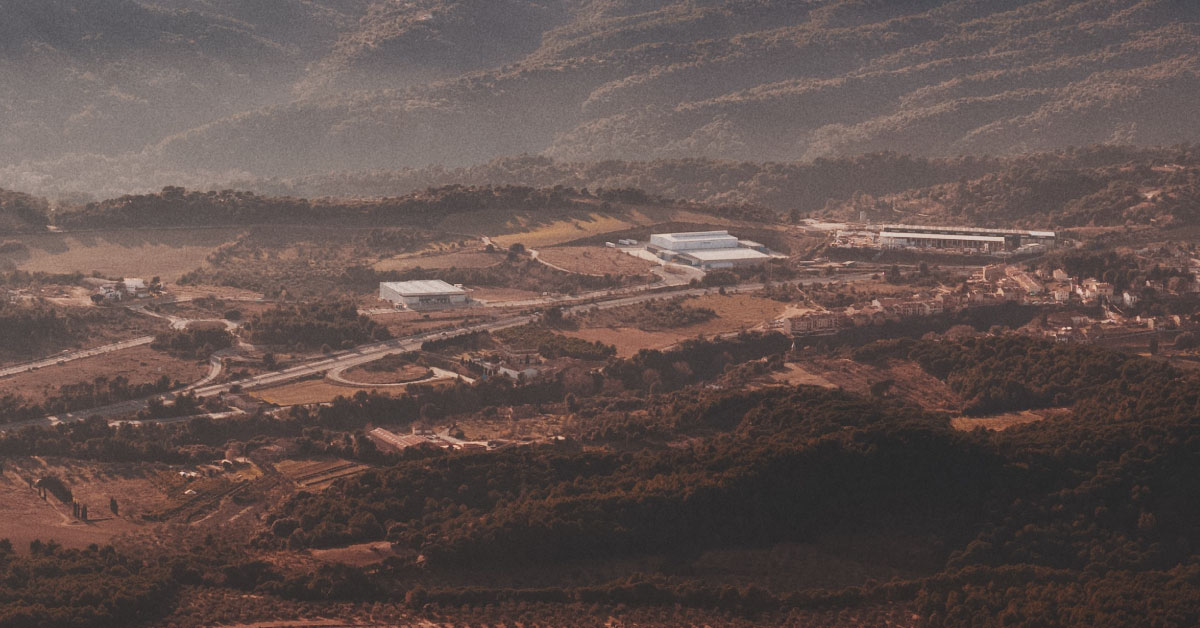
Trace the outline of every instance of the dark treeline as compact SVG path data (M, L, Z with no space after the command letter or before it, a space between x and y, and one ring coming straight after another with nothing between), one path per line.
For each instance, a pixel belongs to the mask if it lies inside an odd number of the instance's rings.
M662 159L643 162L635 161L567 162L540 156L504 157L483 165L456 169L439 167L372 172L368 174L339 173L280 180L246 182L246 186L279 195L323 196L396 195L426 188L457 183L473 184L506 183L544 187L563 185L578 188L604 186L633 187L670 198L684 198L706 203L726 202L731 198L771 208L782 214L794 210L801 214L820 211L833 201L849 200L860 194L879 196L978 178L1016 168L1034 169L1043 171L1123 165L1130 162L1176 161L1181 151L1098 145L1084 148L1009 157L968 156L947 158L931 158L884 151L843 157L824 157L802 162L746 162L705 159Z
M157 334L150 346L154 349L167 352L177 356L191 358L208 356L214 352L232 346L235 338L223 327L211 328L193 327L188 329L167 331Z
M228 190L201 192L170 186L155 194L127 195L105 201L89 203L80 209L55 216L55 223L63 229L268 224L327 224L373 226L427 225L439 222L449 215L493 210L538 212L551 211L595 210L603 204L654 205L674 206L677 202L633 189L610 189L593 192L561 186L539 188L516 185L494 185L468 186L453 184L395 197L361 200L318 199L261 196L252 192ZM725 206L706 210L733 218L759 216L762 210L744 206ZM688 208L701 207L685 203Z
M49 415L80 411L166 392L181 386L180 382L171 380L165 375L151 382L135 384L125 377L119 375L112 378L98 377L93 380L60 385L40 403L31 403L22 397L11 394L0 395L0 423L5 423L40 418Z
M999 432L954 433L945 419L887 401L810 388L663 397L654 413L681 417L680 423L726 431L684 450L645 450L630 454L582 452L567 444L484 455L461 455L408 462L337 483L325 493L298 495L279 510L261 537L268 546L323 546L386 538L419 551L434 568L451 571L468 564L553 564L623 555L666 555L685 562L705 548L766 545L785 540L816 542L827 532L879 535L916 528L934 534L946 544L939 573L931 577L813 595L763 595L761 608L909 600L930 626L993 625L1096 625L1091 622L1137 612L1164 625L1189 626L1200 614L1200 586L1193 563L1200 536L1200 463L1193 423L1200 392L1194 378L1148 361L1092 348L1072 357L1083 365L1057 380L1049 375L1058 349L1051 343L1003 338L964 342L955 351L990 356L995 379L1018 378L1028 387L1042 380L1075 381L1082 390L1070 415ZM465 588L422 592L422 601L451 605L508 599L579 600L580 590L564 588L482 591ZM684 603L667 586L643 588L633 599L646 604ZM933 369L953 374L958 368L936 353L915 356Z
M387 329L365 316L359 314L356 305L352 302L336 303L317 303L283 304L254 316L245 325L246 339L253 344L292 346L329 349L344 348L372 341L386 340L391 337Z
M119 553L111 547L98 548L94 545L84 550L64 549L54 543L32 542L29 555L17 555L6 539L0 542L0 580L5 583L0 589L0 628L58 628L70 626L82 628L137 625L169 611L171 602L178 585L167 568L145 563L139 558Z
M591 342L557 333L547 327L537 324L530 324L496 331L493 335L496 339L511 347L520 349L535 350L543 357L550 359L565 357L587 360L604 360L616 354L615 347L598 342Z
M1059 228L1095 225L1142 225L1175 226L1196 224L1200 217L1196 210L1200 192L1200 162L1194 145L1171 148L1132 150L1110 147L1092 147L1076 153L1091 156L1075 162L1069 159L1056 160L1047 155L1015 158L994 171L978 176L969 176L882 195L861 193L826 208L827 214L854 219L865 211L872 220L903 221L915 210L924 213L923 219L956 224L966 223L990 226L1010 226L1014 224Z
M45 199L18 192L0 189L0 235L43 231L49 223L49 203Z
M902 339L881 341L861 347L854 354L855 360L868 361L889 357L915 360L928 373L946 381L952 389L966 400L965 413L978 415L1037 408L1066 407L1100 392L1118 373L1127 385L1141 384L1145 381L1170 376L1175 371L1163 361L1131 358L1113 351L1086 345L1057 343L1018 335L968 338L958 342Z

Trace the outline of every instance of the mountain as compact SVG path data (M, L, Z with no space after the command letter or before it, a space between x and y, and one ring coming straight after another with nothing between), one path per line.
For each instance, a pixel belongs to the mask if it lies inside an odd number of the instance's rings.
M1186 0L755 0L275 0L251 4L224 0L53 0L35 4L0 0L6 20L0 28L0 76L16 88L0 98L4 118L0 184L37 190L74 191L61 180L91 178L154 189L183 172L217 181L240 177L287 177L318 172L482 164L507 155L532 154L568 161L695 159L790 162L890 150L932 157L966 154L1015 154L1102 143L1165 145L1200 139L1200 125L1190 113L1200 91L1200 5Z

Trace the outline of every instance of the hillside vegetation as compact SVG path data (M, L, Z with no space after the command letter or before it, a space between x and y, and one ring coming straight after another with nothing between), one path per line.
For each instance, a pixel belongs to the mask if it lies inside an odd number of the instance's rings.
M1200 6L1176 0L925 0L918 2L757 0L506 0L491 2L278 0L257 9L222 0L194 4L178 0L56 0L38 3L4 2L0 72L14 88L0 98L7 151L0 161L0 184L29 190L84 191L69 181L85 180L125 192L180 182L190 185L246 176L286 176L340 170L480 164L504 155L536 154L572 162L617 159L712 159L793 161L895 149L930 156L1025 153L1098 143L1157 145L1196 140L1200 132L1190 111L1200 92Z
M49 221L48 212L48 202L44 199L35 197L27 194L0 189L0 235L43 230Z

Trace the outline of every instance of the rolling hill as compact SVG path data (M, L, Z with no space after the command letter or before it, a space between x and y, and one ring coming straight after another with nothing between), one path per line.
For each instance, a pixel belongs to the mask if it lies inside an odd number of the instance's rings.
M1166 145L1200 138L1192 106L1200 94L1200 5L1182 0L923 0L901 3L878 0L513 0L491 1L272 0L264 3L164 0L54 0L43 3L0 2L7 20L0 28L0 75L17 88L0 98L5 115L0 185L60 193L75 189L61 179L98 180L133 190L206 180L445 165L460 168L522 153L581 163L609 160L703 159L788 162L892 150L924 156L1006 155L1094 144Z

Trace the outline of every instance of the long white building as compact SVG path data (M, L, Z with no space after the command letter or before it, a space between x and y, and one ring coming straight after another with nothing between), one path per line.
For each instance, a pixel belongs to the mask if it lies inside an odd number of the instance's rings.
M709 270L761 264L772 258L763 245L749 240L741 240L725 231L715 231L651 234L649 250L662 259Z
M384 282L380 284L380 299L415 310L422 309L434 309L464 305L469 302L467 291L460 286L450 284L441 280L418 280L399 282Z
M1040 231L967 227L953 227L892 224L879 227L878 244L885 248L903 248L907 247L967 249L988 252L1011 251L1032 245L1054 247L1057 239L1056 233L1052 231Z
M650 244L668 250L679 252L686 251L712 249L739 248L739 239L723 230L716 231L653 234L650 237Z

